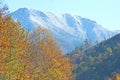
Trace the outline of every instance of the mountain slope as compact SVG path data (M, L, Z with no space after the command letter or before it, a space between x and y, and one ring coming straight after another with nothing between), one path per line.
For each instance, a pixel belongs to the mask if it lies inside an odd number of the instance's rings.
M87 38L94 42L96 41L100 41L99 42L109 37L114 35L116 33L113 33L113 32L103 28L103 27L94 21L84 18L82 18L79 16L68 14L62 14L56 15L50 12L44 12L32 9L22 8L21 8L16 11L11 13L10 15L16 20L19 20L22 24L23 27L27 30L31 31L37 27L38 25L42 25L48 29L51 33L54 38L55 38L57 42L59 42L62 48L65 52L71 51L73 49L81 43Z
M107 40L105 40L98 44L92 47L85 51L85 53L86 55L97 56L100 54L104 54L105 52L106 50L107 52L107 48L114 49L115 47L114 46L118 45L119 42L120 44L120 34L118 34L116 35L111 38Z
M94 47L89 49L83 53L87 56L85 57L84 58L84 59L80 61L77 65L79 65L78 69L77 67L75 71L78 71L76 78L76 80L89 80L87 79L92 80L107 80L107 78L114 75L114 73L120 73L120 62L119 64L120 58L120 34L118 34L111 38L102 42ZM81 67L82 62L86 63L84 65L84 67L85 68L81 69L80 69L82 66ZM81 70L85 69L86 67L86 71L81 72L83 71ZM78 58L75 59L78 60Z

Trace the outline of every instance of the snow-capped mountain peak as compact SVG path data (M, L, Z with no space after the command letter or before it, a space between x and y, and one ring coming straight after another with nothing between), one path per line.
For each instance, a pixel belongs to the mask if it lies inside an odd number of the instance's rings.
M61 46L64 51L67 52L73 49L81 43L87 38L94 42L97 41L101 41L105 39L105 38L109 38L109 36L112 36L117 33L115 33L104 28L101 25L94 21L89 19L83 18L79 16L73 15L68 13L64 14L56 14L49 12L45 12L32 9L22 8L21 8L17 10L16 11L11 13L11 17L12 15L13 19L18 20L22 23L22 25L26 30L30 30L31 31L35 29L38 25L41 25L48 29L51 33L52 35Z

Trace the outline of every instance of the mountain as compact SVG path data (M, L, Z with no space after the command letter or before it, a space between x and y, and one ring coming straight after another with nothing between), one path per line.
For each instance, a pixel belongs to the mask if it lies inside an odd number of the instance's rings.
M86 39L86 38L94 42L99 41L99 42L116 34L116 32L110 31L104 28L99 24L96 22L89 19L80 17L80 16L68 14L69 13L61 14L56 14L49 12L44 12L32 9L22 8L21 8L9 14L12 16L14 20L19 20L22 24L23 28L30 31L34 30L38 25L41 25L48 29L51 33L52 35L61 46L64 51L67 52L72 50Z

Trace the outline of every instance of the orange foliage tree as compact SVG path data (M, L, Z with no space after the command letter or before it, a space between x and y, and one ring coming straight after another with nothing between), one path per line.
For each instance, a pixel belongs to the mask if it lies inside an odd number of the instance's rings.
M30 34L29 39L31 51L30 52L31 61L33 62L35 66L32 72L33 72L34 76L34 79L37 80L68 80L72 79L71 76L72 78L71 68L70 61L64 56L62 51L59 46L51 36L49 32L44 28L40 26L40 27L37 28L34 32Z
M21 26L19 22L14 22L9 16L5 16L1 11L0 13L0 80L2 79L3 80L21 80L25 79L26 80L30 80L30 75L31 77L30 71L30 67L32 63L30 62L29 57L29 45L26 40L26 35L25 31L21 28Z
M114 75L112 78L108 78L108 80L120 80L120 74L117 73L115 74Z

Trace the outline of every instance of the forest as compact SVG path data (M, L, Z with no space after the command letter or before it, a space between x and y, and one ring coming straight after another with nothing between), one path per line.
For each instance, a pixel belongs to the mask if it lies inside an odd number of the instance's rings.
M105 40L98 44L97 44L94 46L88 47L92 44L88 42L90 41L88 40L86 40L84 44L79 46L75 48L76 49L72 51L67 54L68 57L72 60L73 60L73 63L71 64L74 64L73 73L74 74L76 75L76 80L89 80L87 79L92 80L119 80L120 78L119 74L120 72L120 62L119 64L120 56L120 34L117 35L109 39ZM117 77L119 79L116 79L116 75Z
M85 39L84 43L80 44L80 45L75 47L75 49L65 54L58 42L54 39L49 30L40 25L33 31L32 32L24 30L24 29L19 21L15 20L13 20L9 13L8 7L4 6L0 6L0 80L120 80L120 62L119 64L120 58L120 34L118 34L108 39L106 39L99 43L96 41L95 45L91 44L91 43L89 39ZM1 2L0 5L2 5Z

